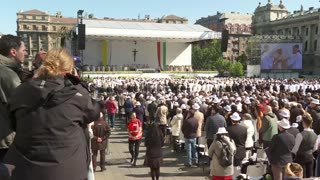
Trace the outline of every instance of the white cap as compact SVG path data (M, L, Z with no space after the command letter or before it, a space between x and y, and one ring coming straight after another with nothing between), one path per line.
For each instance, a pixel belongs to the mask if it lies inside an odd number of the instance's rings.
M279 115L285 118L289 118L290 116L290 114L286 111L281 111L280 110Z
M136 106L140 106L141 104L138 100L136 103Z
M296 117L296 122L301 122L302 120L302 115L300 115Z
M242 100L241 97L237 97L236 100L237 101L241 101Z
M192 108L196 110L200 109L200 107L198 103L194 103L196 104L192 105Z
M187 108L186 104L182 104L180 108L182 109L186 109Z
M319 105L320 104L318 99L313 99L311 102L312 104Z
M249 98L246 98L244 102L246 104L251 104L251 102Z
M234 113L229 117L234 121L240 121L241 119L240 115L236 112Z
M175 106L179 107L179 103L178 102L174 102L173 105L174 106Z
M278 121L278 125L283 128L286 129L292 128L291 127L289 121L287 119L283 119L280 121Z
M227 105L223 108L228 112L232 111L231 110L231 106L229 105Z
M155 101L156 99L156 98L152 96L150 99L151 101Z
M226 134L229 132L225 130L227 129L224 127L220 127L219 129L218 127L218 132L215 134Z
M291 127L296 128L298 128L299 125L296 123L292 123Z
M214 98L213 103L218 104L216 103L220 103L220 99L218 98Z

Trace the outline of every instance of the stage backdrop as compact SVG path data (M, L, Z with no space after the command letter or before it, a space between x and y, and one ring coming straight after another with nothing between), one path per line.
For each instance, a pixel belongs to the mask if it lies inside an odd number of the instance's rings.
M261 53L261 70L273 70L277 71L288 70L298 70L302 69L302 43L262 43L261 45L260 43Z

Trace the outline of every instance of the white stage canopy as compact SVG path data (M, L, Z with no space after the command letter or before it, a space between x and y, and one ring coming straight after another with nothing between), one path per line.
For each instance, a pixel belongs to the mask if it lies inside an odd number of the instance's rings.
M86 40L119 39L145 40L157 41L178 42L191 42L204 40L217 39L221 39L221 33L213 31L200 25L180 24L151 23L141 22L135 22L113 21L108 20L88 19L84 19L82 23L86 25Z

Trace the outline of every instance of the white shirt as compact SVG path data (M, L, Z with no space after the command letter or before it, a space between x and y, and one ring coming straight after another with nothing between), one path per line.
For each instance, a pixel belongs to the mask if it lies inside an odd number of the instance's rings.
M298 133L295 139L295 144L291 152L295 154L296 154L299 149L300 146L303 139L302 135L300 134L302 133ZM315 142L317 143L315 143L313 148L313 152L317 150L318 145L318 141ZM309 128L305 128L304 131L312 131L313 133L313 130Z

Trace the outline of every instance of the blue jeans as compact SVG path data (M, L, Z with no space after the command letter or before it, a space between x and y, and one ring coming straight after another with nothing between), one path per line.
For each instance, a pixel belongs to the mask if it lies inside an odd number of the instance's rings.
M114 126L115 114L108 114L109 126L110 124L111 128L114 128Z
M198 164L198 156L196 148L196 138L188 139L186 137L185 142L185 144L187 152L187 164L190 165L192 164L192 159L194 159L195 164Z

